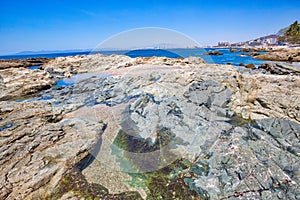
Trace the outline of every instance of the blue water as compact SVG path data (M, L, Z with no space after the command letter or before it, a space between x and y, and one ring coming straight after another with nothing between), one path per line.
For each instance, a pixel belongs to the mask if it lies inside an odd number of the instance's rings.
M246 65L247 64L253 64L257 66L267 61L265 60L260 60L253 58L248 54L250 53L240 52L230 52L230 48L222 48L224 49L216 48L202 48L198 49L180 49L170 50L174 53L179 55L183 57L193 56L198 57L200 57L205 60L206 63L215 64L227 64L229 63L233 65L238 66L242 63ZM218 51L223 53L223 55L216 55L218 56L210 55L206 55L206 52L210 52L208 51ZM240 56L242 54L246 54L250 56ZM261 52L261 54L265 53L266 52Z
M79 82L85 79L91 78L92 77L96 77L105 78L111 76L111 74L107 74L91 73L87 73L83 74L79 74L71 77L72 78L67 78L59 80L55 86L55 88L61 87L65 87L74 85L74 84Z
M61 87L65 87L74 85L75 83L76 82L70 79L62 79L60 80L56 83L55 88Z
M216 48L199 48L195 49L173 49L169 50L153 49L136 50L128 51L111 51L93 52L93 54L98 53L106 55L118 54L127 55L133 58L140 56L143 57L159 56L163 56L173 58L183 57L184 58L191 56L200 57L205 60L205 62L213 64L226 64L231 63L232 65L239 66L240 63L247 64L254 64L257 66L267 61L261 60L255 59L250 56L240 56L240 54L248 54L250 53L238 52L229 52L229 48L220 49ZM46 54L24 55L16 55L0 56L1 59L21 59L42 57L49 58L62 57L80 55L88 55L92 53L89 51L82 52L76 52L60 53ZM211 56L204 54L209 51L219 51L223 53L223 55ZM65 85L61 81L60 84ZM32 69L36 69L33 66ZM260 52L263 53L265 52Z
M126 53L124 54L132 58L135 58L140 56L145 57L159 56L163 56L171 58L178 58L183 57L171 51L159 49L146 49L144 50L133 50Z
M43 96L39 98L38 99L38 100L43 101L51 100L52 98L52 96Z
M14 126L14 124L12 123L8 123L10 124L5 125L1 127L0 126L0 131L3 131L10 128Z
M45 101L52 100L53 98L52 96L48 95L46 96L37 97L26 99L18 99L14 101L16 102L20 102L18 103L23 102L28 102L41 101Z
M205 57L209 57L212 59L212 63L221 64L231 63L232 65L239 66L240 63L247 64L254 64L257 66L261 64L266 62L266 60L260 60L253 58L249 55L251 53L239 52L232 52L228 51L231 49L207 49L207 51L214 50L212 51L217 50L220 52L224 53L223 55L213 56L203 55L204 58L206 61ZM245 54L249 56L241 56L241 54ZM260 52L260 54L264 54L266 52ZM210 63L209 61L208 63Z
M41 67L39 66L29 66L28 69L32 70L39 69Z

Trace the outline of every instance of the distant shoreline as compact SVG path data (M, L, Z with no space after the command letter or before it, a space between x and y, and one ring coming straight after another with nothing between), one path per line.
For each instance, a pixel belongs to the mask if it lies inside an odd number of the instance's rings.
M77 53L79 55L86 55L92 52L96 53L100 53L106 55L113 52L121 52L119 53L126 52L136 50L151 49L155 50L158 48L144 48L140 49L122 49L100 50L96 51L91 49L83 50L70 50L44 51L26 51L17 53L7 54L2 54L0 55L0 59L4 59L7 57L20 57L41 55L60 54L64 55L65 54L71 54L73 55ZM261 46L263 45L255 46L249 46L243 45L245 46L206 46L191 48L160 48L158 49L167 50L181 50L202 49L231 49L229 48L236 49L258 49L256 48L263 49L271 49L275 50L282 49L289 49L300 48L300 46L295 45L287 46L289 45L271 46Z
M108 56L115 54L120 55L126 55L130 57L150 57L155 56L162 57L170 57L171 54L176 55L185 58L191 56L200 57L205 60L209 59L205 62L209 63L222 64L231 64L236 66L240 66L246 64L253 64L257 66L263 63L260 62L275 61L279 61L293 63L298 67L300 65L297 65L300 59L295 55L300 51L300 47L278 46L265 46L243 47L231 47L229 46L219 47L188 48L155 49L141 49L139 53L138 50L127 50L105 51L75 51L47 53L27 54L23 55L19 54L7 55L0 56L0 60L15 60L38 59L42 58L49 59L53 59L58 57L81 56L86 56L92 54L102 54ZM219 50L223 56L214 56L210 58L204 54L211 51L218 53ZM243 54L245 58L240 58Z

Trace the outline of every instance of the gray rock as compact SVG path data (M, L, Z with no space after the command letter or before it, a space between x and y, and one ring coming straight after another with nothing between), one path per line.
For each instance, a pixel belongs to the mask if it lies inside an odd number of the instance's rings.
M272 119L258 120L255 124L249 124L243 127L237 127L232 131L229 132L230 136L225 139L218 139L215 146L210 151L211 156L201 155L197 165L204 165L201 163L206 163L208 171L204 173L198 169L198 178L195 182L196 187L200 187L203 190L213 199L218 199L223 198L228 199L234 199L257 198L266 199L271 198L296 199L299 194L299 156L295 150L299 150L299 137L298 137L300 125L296 123L284 120ZM292 144L288 148L281 142ZM287 149L296 149L291 152ZM282 136L285 139L281 141Z
M203 64L199 59L138 58L134 59L124 56L108 56L97 55L60 58L51 61L45 71L30 72L26 70L17 72L10 69L0 70L5 84L4 100L33 92L34 96L20 102L0 101L0 161L2 169L0 178L1 186L0 199L28 199L43 198L53 194L57 191L63 191L57 198L81 198L85 197L96 198L95 191L103 191L101 198L121 198L123 194L110 194L111 188L120 187L113 192L139 191L144 198L150 194L146 188L149 183L147 176L152 178L158 170L167 166L174 168L167 170L174 179L165 181L171 187L175 180L180 180L180 188L188 188L204 199L298 199L299 195L299 125L299 76L279 76L262 74L260 70L244 71L228 66ZM98 73L84 75L66 86L46 89L40 85L51 87L57 79L78 73L98 71ZM186 169L170 165L179 159L185 160L189 164ZM74 182L66 192L61 188L67 176ZM32 84L32 76L45 77L43 83ZM108 160L105 164L91 157L91 154ZM137 172L147 172L141 177L131 175ZM78 191L77 184L83 185L83 190ZM102 180L106 180L104 189L101 185ZM14 85L17 81L26 86ZM109 173L109 179L102 178ZM16 74L16 82L11 77ZM83 173L76 168L84 168ZM120 170L114 174L113 169ZM104 74L113 76L100 76ZM28 77L23 76L28 72Z

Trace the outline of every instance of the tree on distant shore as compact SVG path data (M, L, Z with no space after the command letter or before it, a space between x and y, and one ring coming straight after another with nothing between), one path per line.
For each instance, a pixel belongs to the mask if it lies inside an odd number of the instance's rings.
M278 38L278 41L283 42L287 42L293 44L300 44L300 23L299 25L298 21L296 21L288 27L285 32L284 35Z

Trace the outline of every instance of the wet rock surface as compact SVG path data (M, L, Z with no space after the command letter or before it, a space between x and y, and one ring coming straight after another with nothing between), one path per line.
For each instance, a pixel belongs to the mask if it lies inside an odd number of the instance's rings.
M1 178L0 199L167 199L299 199L300 157L300 78L287 72L279 76L262 73L261 69L254 70L248 69L241 70L228 65L210 65L197 58L176 59L160 58L131 58L124 56L107 56L95 55L55 59L39 69L28 71L24 68L20 68L16 71L11 68L1 70L3 97L0 102L0 147ZM46 87L31 89L31 92L15 92L16 84L23 81L24 85L34 85L33 77L43 77ZM15 80L11 77L26 73L27 76ZM54 86L60 78L64 78L63 84ZM25 97L26 93L35 95ZM24 96L16 102L16 98ZM23 91L25 86L19 86Z

